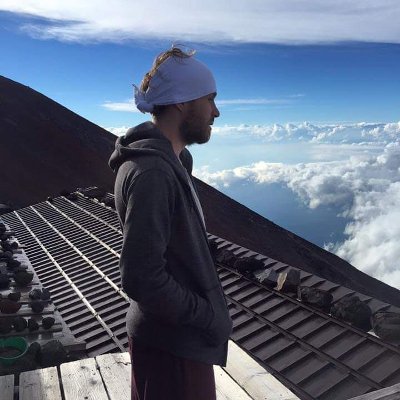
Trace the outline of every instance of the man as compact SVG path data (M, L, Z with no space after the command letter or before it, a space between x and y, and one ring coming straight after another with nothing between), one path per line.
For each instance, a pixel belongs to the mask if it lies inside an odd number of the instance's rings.
M124 234L124 239L120 262L123 289L132 300L127 315L127 325L132 365L132 400L212 400L216 398L213 364L226 365L227 345L232 325L219 279L210 253L203 214L191 174L192 158L185 146L195 143L205 143L209 140L214 119L220 115L215 103L216 89L215 81L209 69L191 55L175 47L157 57L150 72L145 75L140 88L136 88L135 101L139 111L152 113L154 122L147 122L132 128L116 142L116 148L110 160L110 166L117 174L115 186L116 206Z

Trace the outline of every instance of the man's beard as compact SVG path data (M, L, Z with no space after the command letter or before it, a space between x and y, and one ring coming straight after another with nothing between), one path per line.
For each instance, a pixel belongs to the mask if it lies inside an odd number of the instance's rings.
M180 136L183 141L186 145L191 145L195 143L199 144L203 144L209 141L211 132L209 124L203 121L197 116L193 110L189 110L188 114L185 120L181 123L179 128Z

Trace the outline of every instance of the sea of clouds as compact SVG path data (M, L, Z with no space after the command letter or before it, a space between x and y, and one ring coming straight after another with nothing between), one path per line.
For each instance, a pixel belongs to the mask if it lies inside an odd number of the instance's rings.
M213 140L206 146L197 147L206 150L206 155L194 171L194 175L234 198L244 183L251 192L251 188L257 189L257 196L265 194L266 201L273 202L269 188L277 184L284 186L309 210L316 210L326 207L336 210L338 218L344 218L347 223L340 236L345 239L338 242L324 242L324 247L342 257L361 270L395 287L400 288L400 122L389 123L315 124L306 122L298 124L248 125L213 127ZM236 166L216 169L215 165L233 164L229 157L234 148L242 154L250 154L253 160L243 165L236 165L242 159L235 154ZM260 158L272 145L281 152L281 162L270 162ZM287 155L289 147L304 155L304 162L290 162ZM212 157L214 150L219 156L219 164L203 162ZM125 133L127 128L107 128L118 136ZM254 204L250 198L245 205L253 209ZM273 220L273 215L263 215Z
M338 216L344 217L348 222L344 231L345 241L326 243L324 247L335 253L363 271L393 286L400 288L400 121L399 123L375 124L371 123L318 125L308 123L266 126L255 126L221 127L215 129L215 135L249 135L262 142L281 142L283 150L288 142L296 142L313 146L314 161L291 164L283 162L272 162L259 161L233 168L212 171L210 166L202 166L194 172L199 178L221 190L241 182L266 186L279 183L287 187L310 209L316 209L320 207L332 207L338 210Z

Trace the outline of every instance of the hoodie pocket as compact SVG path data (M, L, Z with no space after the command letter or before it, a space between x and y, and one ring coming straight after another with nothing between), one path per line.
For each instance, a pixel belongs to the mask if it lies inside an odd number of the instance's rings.
M204 335L207 341L211 345L216 346L221 345L227 342L232 331L232 320L229 314L226 304L224 296L219 285L206 292L206 297L210 303L214 314L210 324L207 328Z

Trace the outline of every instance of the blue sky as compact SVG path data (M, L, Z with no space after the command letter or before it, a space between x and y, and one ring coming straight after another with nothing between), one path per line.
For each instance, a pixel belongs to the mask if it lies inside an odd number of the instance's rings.
M400 139L400 78L400 6L397 1L257 0L250 2L239 0L205 0L182 7L180 1L172 0L164 4L151 0L141 4L119 0L109 2L75 1L0 0L0 74L32 87L95 123L119 135L129 127L149 118L136 110L132 102L132 83L139 83L157 54L177 42L197 50L196 56L214 71L218 88L217 104L222 114L214 125L212 140L205 146L192 146L196 175L264 216L321 246L328 248L366 272L400 288L400 227Z
M400 44L356 42L296 45L290 42L284 45L271 43L201 43L179 40L198 50L197 56L211 67L217 79L221 114L218 124L266 124L307 121L320 123L350 121L386 122L396 120L400 106L400 81L396 66L400 65ZM1 74L30 86L102 126L127 126L145 119L143 115L111 110L101 105L128 102L132 97L131 83L138 83L151 64L155 55L171 45L171 41L130 39L121 43L74 41L68 42L63 38L40 39L23 27L30 24L44 24L43 20L13 13L0 13Z

